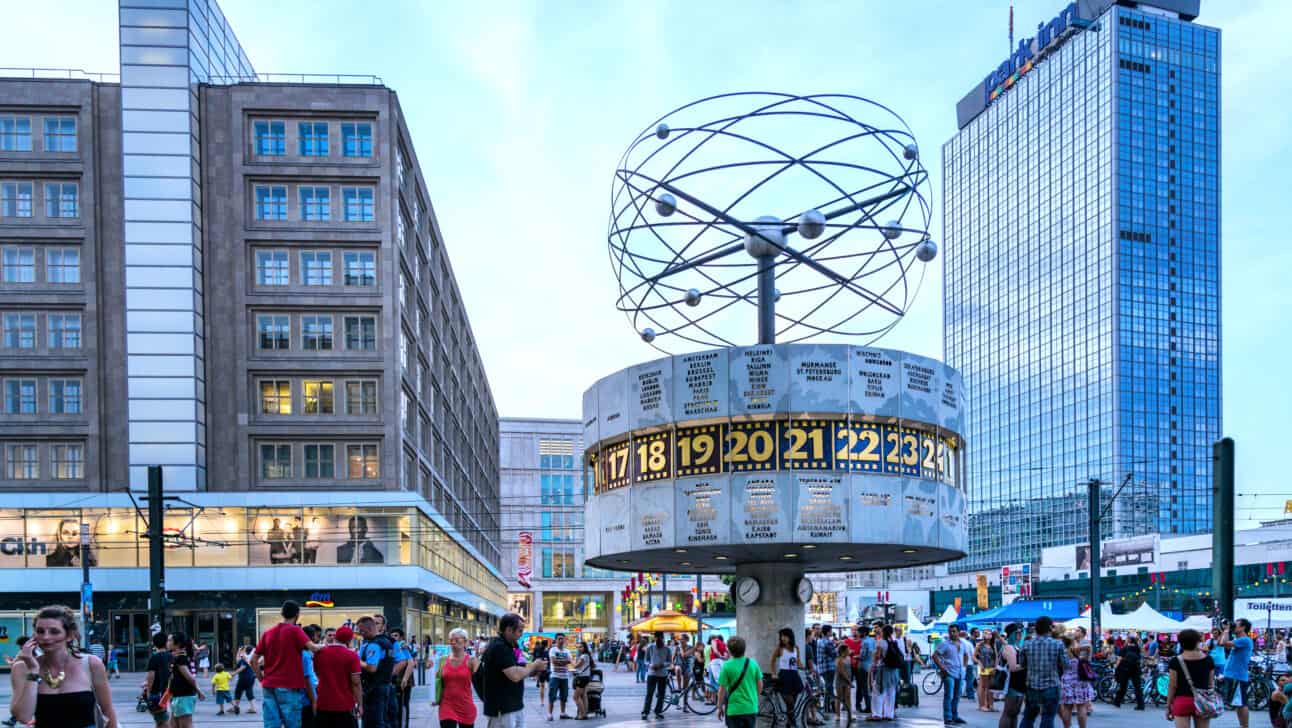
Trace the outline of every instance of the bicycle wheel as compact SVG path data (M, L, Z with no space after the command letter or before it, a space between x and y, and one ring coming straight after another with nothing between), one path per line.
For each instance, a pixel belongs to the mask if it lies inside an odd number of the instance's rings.
M693 682L690 687L683 696L684 704L687 709L691 712L698 715L708 715L712 713L716 710L716 702L709 702L703 685Z
M1096 699L1101 702L1112 703L1116 697L1117 682L1112 676L1105 676L1096 683Z
M1248 695L1250 708L1256 711L1262 711L1269 705L1269 684L1263 679L1256 679L1251 684Z
M929 671L922 679L921 684L921 688L925 695L933 696L939 693L943 686L943 681L939 673L935 671Z

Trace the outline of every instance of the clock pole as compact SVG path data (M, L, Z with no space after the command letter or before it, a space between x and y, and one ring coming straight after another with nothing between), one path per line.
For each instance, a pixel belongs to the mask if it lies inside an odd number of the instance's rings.
M807 605L799 601L796 591L805 574L804 566L794 563L750 563L736 565L736 633L747 640L746 654L763 666L765 672L775 674L775 666L770 663L771 656L778 642L778 631L786 626L800 635L804 625ZM740 586L743 579L754 579L758 584L756 600L750 605L740 598Z

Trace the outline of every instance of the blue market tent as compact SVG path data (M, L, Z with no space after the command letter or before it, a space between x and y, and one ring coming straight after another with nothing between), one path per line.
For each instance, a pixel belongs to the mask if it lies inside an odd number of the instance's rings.
M963 621L970 624L1021 622L1034 622L1042 616L1048 616L1056 622L1060 622L1074 619L1081 614L1079 600L1072 598L1036 598L1017 600L1010 604L966 617Z

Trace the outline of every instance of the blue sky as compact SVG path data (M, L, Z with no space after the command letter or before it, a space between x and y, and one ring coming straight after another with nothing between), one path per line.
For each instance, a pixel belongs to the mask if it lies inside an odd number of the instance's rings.
M613 306L616 290L604 246L611 175L624 148L646 124L669 109L704 95L739 90L853 93L883 101L907 119L923 149L935 192L941 190L940 147L955 131L954 103L1007 55L1008 0L961 2L627 2L365 3L223 0L226 15L259 72L374 73L399 94L499 407L504 416L579 417L582 389L605 373L654 356ZM1290 358L1289 304L1282 300L1292 268L1286 221L1287 170L1291 168L1292 46L1268 41L1270 29L1292 25L1292 5L1277 1L1204 1L1200 22L1222 28L1223 391L1225 433L1237 440L1239 493L1239 511L1239 519L1276 518L1292 488L1277 472L1292 424L1292 393L1282 369ZM117 70L116 1L21 4L8 8L0 33L0 65ZM941 263L935 263L918 301L884 345L941 356ZM1015 13L1020 34L1059 12L1060 0L1017 0ZM939 240L941 201L935 193L933 233Z

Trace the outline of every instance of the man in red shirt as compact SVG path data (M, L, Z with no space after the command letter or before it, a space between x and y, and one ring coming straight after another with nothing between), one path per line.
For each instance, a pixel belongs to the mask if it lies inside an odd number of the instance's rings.
M315 728L356 728L356 717L362 717L361 665L357 653L345 646L353 639L353 630L348 626L343 626L336 630L336 643L325 646L314 658L314 669L318 679L317 694L317 708L315 714Z
M302 654L305 649L315 654L322 648L312 641L297 624L301 607L291 600L285 602L281 611L282 621L262 634L255 650L254 670L263 687L262 708L263 722L266 727L300 728L303 708L307 703L306 682Z

